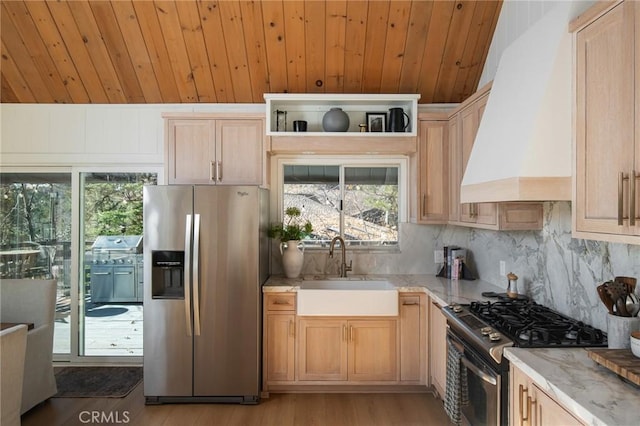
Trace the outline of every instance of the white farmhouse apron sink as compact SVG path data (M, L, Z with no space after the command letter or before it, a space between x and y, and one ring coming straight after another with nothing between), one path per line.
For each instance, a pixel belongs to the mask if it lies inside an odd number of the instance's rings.
M302 316L398 316L398 291L394 286L386 281L373 281L361 280L357 281L343 280L315 280L311 281L302 281L297 296L297 315Z

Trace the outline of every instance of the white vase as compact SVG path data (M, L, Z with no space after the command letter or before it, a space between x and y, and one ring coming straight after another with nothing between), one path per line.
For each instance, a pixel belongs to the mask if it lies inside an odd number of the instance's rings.
M296 241L293 240L280 243L280 250L282 257L284 272L287 278L296 278L300 275L303 266L304 252L304 245L302 241Z

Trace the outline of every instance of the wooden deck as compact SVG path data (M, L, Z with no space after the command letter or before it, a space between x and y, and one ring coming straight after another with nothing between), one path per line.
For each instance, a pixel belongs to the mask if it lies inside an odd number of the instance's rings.
M96 304L86 301L85 328L85 356L143 356L143 305L139 303L120 303ZM68 354L70 350L70 314L67 300L62 298L58 300L56 311L54 342L54 354Z

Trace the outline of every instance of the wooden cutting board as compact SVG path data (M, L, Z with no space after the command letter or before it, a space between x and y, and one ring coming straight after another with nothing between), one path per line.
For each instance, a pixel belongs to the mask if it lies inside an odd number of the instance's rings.
M630 349L587 348L588 355L591 359L624 378L628 380L636 385L640 386L640 358L635 357L632 353Z

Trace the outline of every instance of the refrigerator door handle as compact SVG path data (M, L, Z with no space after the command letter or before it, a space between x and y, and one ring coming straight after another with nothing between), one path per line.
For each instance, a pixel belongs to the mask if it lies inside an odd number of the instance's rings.
M192 220L192 215L188 214L186 217L185 242L185 264L186 266L184 276L184 287L185 295L184 300L185 304L186 326L187 336L192 336L191 319L191 293L190 289L191 277L191 242Z
M195 214L194 229L193 256L193 298L194 320L194 334L198 337L201 333L200 315L199 288L200 278L199 263L200 229L200 214Z

